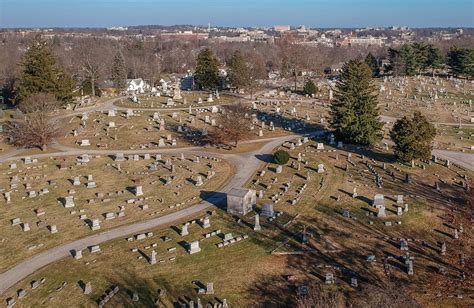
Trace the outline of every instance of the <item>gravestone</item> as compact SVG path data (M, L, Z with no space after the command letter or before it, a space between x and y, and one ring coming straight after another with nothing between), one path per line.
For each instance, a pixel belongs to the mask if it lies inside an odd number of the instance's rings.
M206 218L205 216L202 222L202 227L205 229L211 227L210 223L210 219L207 215Z
M74 196L68 196L64 197L64 207L66 208L70 208L75 206L74 201Z
M92 287L91 282L87 282L84 286L84 291L82 292L86 295L93 293L92 292Z
M188 229L188 225L186 224L184 224L181 231L180 235L183 236L185 236L189 234Z
M385 206L381 205L383 206L378 207L377 217L381 218L385 218L386 217Z
M199 245L199 241L194 241L190 243L189 244L189 248L188 253L191 254L197 253L201 251L201 249Z
M157 254L155 250L152 250L150 260L150 264L153 265L157 263L156 256Z
M257 213L255 216L255 220L253 230L256 231L260 231L261 229L261 228L259 220L259 216Z
M384 195L382 194L376 194L374 197L372 205L376 208L384 207Z
M267 203L263 205L262 208L260 215L263 217L274 217L275 215L274 209L273 208L273 204L271 203Z

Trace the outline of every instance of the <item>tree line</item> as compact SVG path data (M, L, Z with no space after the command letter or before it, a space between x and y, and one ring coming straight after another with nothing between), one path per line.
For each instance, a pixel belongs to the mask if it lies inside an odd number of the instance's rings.
M446 66L451 74L455 76L470 78L474 77L474 49L470 48L462 48L454 46L450 48L448 52L444 55L440 49L431 44L419 43L417 42L412 44L406 44L398 48L389 48L388 52L390 63L390 69L395 76L413 76L425 72L430 72L434 74L435 70L441 69Z

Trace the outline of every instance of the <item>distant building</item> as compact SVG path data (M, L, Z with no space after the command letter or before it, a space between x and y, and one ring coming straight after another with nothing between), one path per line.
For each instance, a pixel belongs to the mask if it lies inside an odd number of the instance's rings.
M288 25L276 25L278 26L274 26L274 30L277 32L286 32L291 30L291 27Z
M256 204L256 192L255 190L240 188L232 188L227 195L227 212L236 215L245 215L253 210L253 209Z
M160 33L160 38L163 40L172 40L191 41L195 41L206 40L210 37L208 33L194 33L191 31L184 31L182 32L166 32Z
M384 44L384 39L380 38L376 38L371 36L365 37L356 37L348 36L350 37L345 37L341 43L341 46L368 46L372 45L379 46L383 46Z
M127 82L127 89L126 87L127 92L130 92L143 93L147 90L148 86L146 82L142 79L141 78L139 79L128 79Z
M340 62L340 63L335 64L325 69L325 73L328 74L334 75L339 74L342 70L343 67L345 63L344 62Z

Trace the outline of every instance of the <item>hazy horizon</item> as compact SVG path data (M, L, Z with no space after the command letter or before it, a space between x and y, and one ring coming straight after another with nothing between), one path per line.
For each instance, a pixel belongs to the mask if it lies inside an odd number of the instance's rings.
M0 0L0 28L100 28L116 26L159 25L167 26L178 25L210 25L226 27L269 27L282 24L295 26L302 25L319 28L343 28L405 26L416 28L474 27L474 0L400 0L396 1L386 0L261 0L243 0L239 1L219 0L70 0Z

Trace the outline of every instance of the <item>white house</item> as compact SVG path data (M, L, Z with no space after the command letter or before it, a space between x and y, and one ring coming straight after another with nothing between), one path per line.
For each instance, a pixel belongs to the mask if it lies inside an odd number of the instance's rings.
M130 92L144 93L148 86L146 82L142 79L140 78L138 79L128 79L127 82L127 91Z

